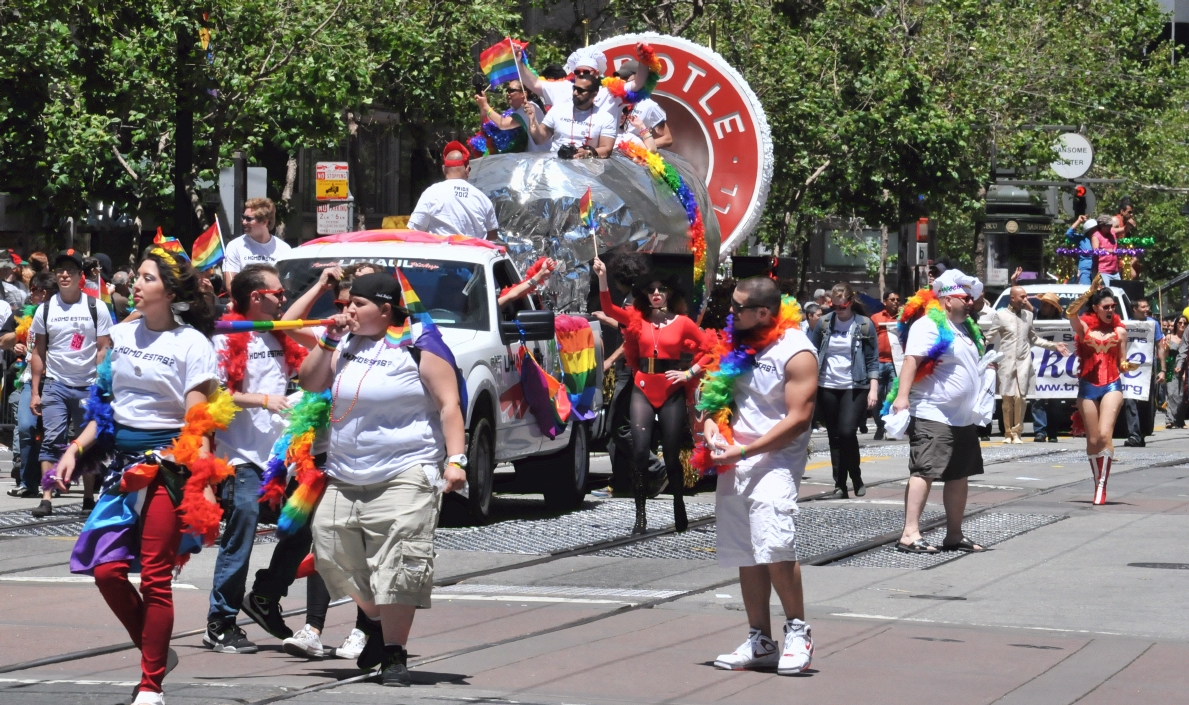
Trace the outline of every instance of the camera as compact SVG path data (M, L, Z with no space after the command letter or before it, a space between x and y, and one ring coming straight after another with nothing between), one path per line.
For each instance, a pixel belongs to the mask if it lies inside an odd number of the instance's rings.
M571 144L565 144L558 149L557 156L561 159L573 159L577 157L577 153L578 147Z

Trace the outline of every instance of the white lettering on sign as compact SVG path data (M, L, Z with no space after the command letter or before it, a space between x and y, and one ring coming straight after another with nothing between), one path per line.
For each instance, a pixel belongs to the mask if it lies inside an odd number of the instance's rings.
M733 197L735 196L738 190L738 183L729 191L725 187L720 187L721 192L730 196Z
M721 208L716 205L711 204L715 211L724 215L728 213L731 207L731 204L728 204L725 208Z
M716 84L697 102L708 115L712 115L713 113L707 103L711 97L715 95L721 88L721 84Z
M707 76L707 72L704 70L691 62L686 65L690 70L690 74L685 83L681 92L688 93L696 78Z
M730 123L733 121L737 124L739 133L747 132L745 126L739 112L734 112L717 120L713 121L713 125L718 139L724 138L725 134L733 131Z

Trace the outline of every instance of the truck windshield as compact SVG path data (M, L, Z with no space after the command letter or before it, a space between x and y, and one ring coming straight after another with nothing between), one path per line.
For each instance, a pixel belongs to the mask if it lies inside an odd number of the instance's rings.
M315 283L323 270L337 265L346 270L353 265L368 263L391 275L397 263L436 323L440 327L490 331L488 293L484 270L481 264L446 260L349 258L322 258L290 259L277 264L289 303L294 301ZM308 317L317 319L325 318L337 313L332 294L325 294L316 301Z

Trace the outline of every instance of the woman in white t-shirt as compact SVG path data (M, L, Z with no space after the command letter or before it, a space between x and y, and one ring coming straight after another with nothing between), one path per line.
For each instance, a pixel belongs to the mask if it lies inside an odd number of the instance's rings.
M821 317L809 334L818 351L819 374L817 405L828 433L836 496L844 499L848 497L846 481L849 475L856 495L861 497L866 493L861 474L857 428L867 413L878 401L878 349L876 328L868 317L862 315L849 283L838 283L831 290L833 310Z
M381 683L400 687L409 684L406 646L416 607L429 608L433 579L433 540L440 500L439 487L446 493L465 486L465 435L458 384L452 363L424 348L415 357L402 342L402 332L408 313L400 304L402 287L390 274L377 273L355 278L346 312L337 316L301 367L299 382L306 391L331 394L330 425L326 464L327 487L311 521L317 568L334 598L350 596L371 620L368 640L357 662L365 671L382 664Z
M199 278L189 263L158 247L151 248L140 265L132 296L141 318L111 327L112 351L88 402L88 422L79 438L68 447L55 471L60 487L69 481L81 456L91 450L108 458L101 496L80 535L71 556L71 572L93 575L102 595L142 652L142 676L134 703L163 703L162 684L166 671L174 615L171 582L185 530L210 537L218 531L219 512L211 486L221 479L210 454L210 432L187 422L187 412L210 419L226 419L234 409L228 398L222 407L212 400L217 393L217 361L209 339L214 319L212 302L199 288ZM142 577L139 592L127 579L137 562Z

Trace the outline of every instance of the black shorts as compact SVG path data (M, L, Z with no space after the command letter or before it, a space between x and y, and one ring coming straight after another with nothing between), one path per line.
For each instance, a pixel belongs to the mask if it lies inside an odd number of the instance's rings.
M911 475L932 481L939 480L943 482L964 478L984 473L979 434L982 427L975 425L954 427L938 422L914 417L910 421L907 431L910 442L909 468Z

